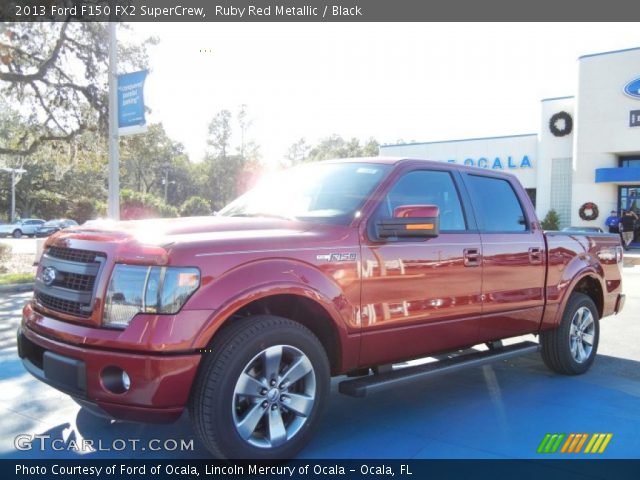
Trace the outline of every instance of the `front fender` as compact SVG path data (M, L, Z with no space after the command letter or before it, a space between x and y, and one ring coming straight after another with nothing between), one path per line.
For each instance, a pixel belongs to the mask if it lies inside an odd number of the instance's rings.
M188 308L195 310L209 310L213 312L193 340L192 347L196 349L206 348L215 333L233 313L252 302L268 296L290 294L308 298L321 306L333 322L342 346L349 341L349 334L357 332L355 319L357 315L357 307L335 280L314 266L298 261L287 259L264 259L239 266L207 284L188 302Z

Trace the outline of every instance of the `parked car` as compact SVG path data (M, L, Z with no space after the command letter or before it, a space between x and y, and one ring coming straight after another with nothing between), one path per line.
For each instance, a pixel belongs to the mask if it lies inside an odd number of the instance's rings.
M54 233L55 233L66 228L79 225L76 221L71 219L57 219L53 220L50 220L46 222L40 227L36 230L35 237L47 237Z
M599 227L591 226L570 226L562 229L562 231L569 232L583 232L600 233L604 233L603 229Z
M34 236L37 229L45 223L45 221L41 219L20 219L22 220L17 220L10 224L0 225L0 236L12 236L15 238L20 238L24 235L30 236Z
M597 354L600 319L620 312L624 304L621 273L623 253L619 236L587 233L544 232L525 189L512 174L438 162L378 158L315 163L284 172L232 202L214 217L118 222L63 231L47 240L35 281L34 296L25 307L18 337L19 354L26 369L37 378L71 395L89 411L131 421L174 421L186 408L203 445L216 457L272 459L293 457L308 441L328 403L332 376L346 375L337 388L341 394L362 397L385 388L402 388L402 383L540 351L545 364L554 372L573 376L588 371ZM436 354L438 361L391 369L390 365ZM501 339L538 334L540 343L523 341L503 346ZM460 355L439 355L464 350Z

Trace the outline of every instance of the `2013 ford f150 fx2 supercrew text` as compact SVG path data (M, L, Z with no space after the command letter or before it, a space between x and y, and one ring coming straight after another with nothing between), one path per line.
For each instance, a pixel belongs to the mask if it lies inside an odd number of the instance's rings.
M375 158L322 162L275 174L212 217L104 223L67 229L48 238L39 264L33 298L25 307L18 335L19 353L26 368L39 379L67 393L87 408L122 420L173 421L187 408L199 438L213 455L234 458L287 458L295 455L307 442L327 403L331 377L348 374L339 386L340 393L360 397L392 385L539 350L550 369L561 374L581 374L591 366L597 352L600 319L621 311L624 301L621 282L622 249L617 235L543 231L527 194L513 175L423 160ZM444 359L403 368L389 368L393 363L455 351ZM541 341L503 345L501 339L536 333Z

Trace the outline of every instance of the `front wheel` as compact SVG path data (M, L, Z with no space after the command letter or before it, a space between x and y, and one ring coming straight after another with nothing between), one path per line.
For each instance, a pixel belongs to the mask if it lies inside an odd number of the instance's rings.
M599 315L596 306L590 297L581 293L573 293L567 303L560 325L554 330L546 331L541 333L542 357L548 368L560 374L575 375L584 373L589 369L596 356L599 339Z
M204 354L203 361L190 400L189 411L197 434L208 450L216 457L268 459L293 457L302 449L309 439L325 407L329 391L330 372L328 359L320 341L306 327L285 318L265 315L245 318L221 332Z
M17 230L14 230L12 235L14 239L15 238L18 239L22 237L23 233L20 229L15 229Z

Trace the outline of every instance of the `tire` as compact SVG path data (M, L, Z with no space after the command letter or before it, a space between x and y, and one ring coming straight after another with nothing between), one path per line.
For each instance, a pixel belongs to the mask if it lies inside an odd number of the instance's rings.
M584 373L590 368L596 356L599 339L599 316L597 308L592 299L583 293L572 293L568 301L558 328L541 333L542 357L547 367L557 373L568 375L576 375Z
M191 393L189 411L196 434L209 451L218 458L267 459L292 458L306 445L326 407L330 386L330 370L327 356L321 343L313 333L302 325L285 318L267 315L259 315L240 320L223 330L214 338L203 359ZM296 376L290 378L294 383L286 381L292 373Z
M20 239L21 238L23 234L21 230L19 229L15 229L12 234L13 238L18 239Z

